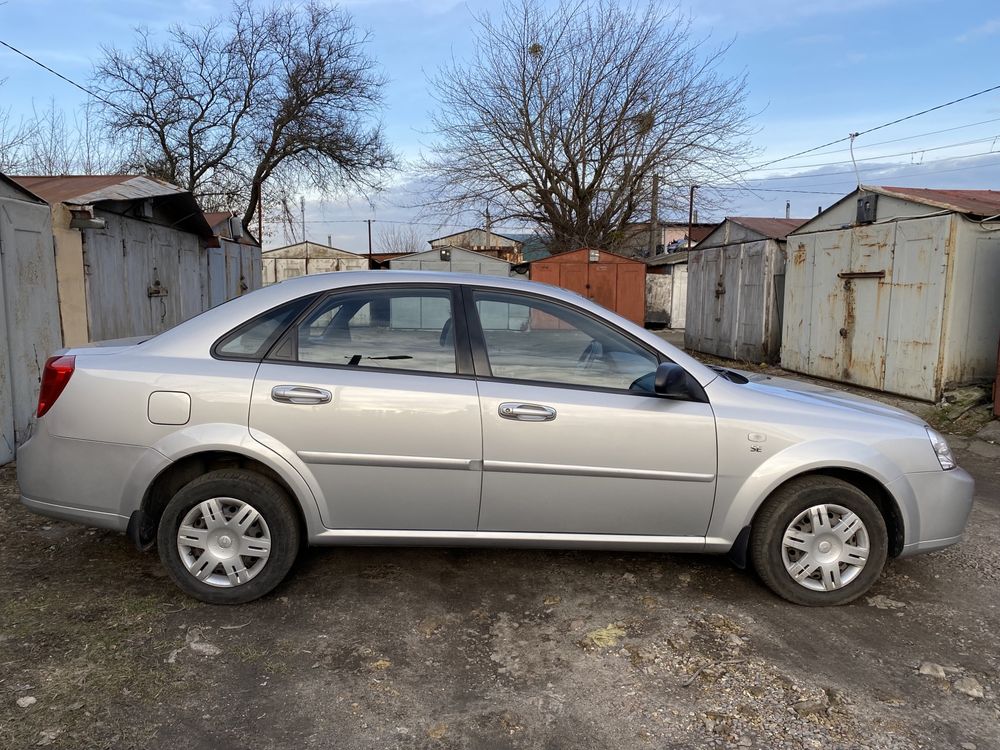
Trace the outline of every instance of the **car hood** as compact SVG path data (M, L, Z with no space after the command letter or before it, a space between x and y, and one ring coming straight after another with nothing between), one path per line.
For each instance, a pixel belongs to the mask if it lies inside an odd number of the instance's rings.
M782 377L776 377L758 373L736 371L751 381L743 386L804 405L818 406L836 409L849 413L858 413L872 416L902 420L915 425L927 425L925 420L909 412L860 396L840 390Z

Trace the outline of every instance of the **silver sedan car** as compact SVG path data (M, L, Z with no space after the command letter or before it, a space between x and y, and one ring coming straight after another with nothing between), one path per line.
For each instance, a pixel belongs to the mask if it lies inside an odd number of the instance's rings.
M171 578L189 595L210 603L244 603L266 594L282 582L303 545L481 545L725 553L741 568L751 563L764 583L782 597L802 605L845 604L869 590L889 557L934 550L959 542L971 507L974 482L955 462L944 439L912 414L839 392L707 367L661 339L584 298L557 288L512 279L424 272L356 272L296 278L235 299L146 341L67 349L46 363L33 435L17 454L23 504L37 513L125 532L143 551L155 546Z

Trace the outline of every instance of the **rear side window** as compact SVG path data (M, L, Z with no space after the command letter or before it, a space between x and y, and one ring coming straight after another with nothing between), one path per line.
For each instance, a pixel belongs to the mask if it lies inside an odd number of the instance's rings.
M272 354L274 359L312 364L455 374L457 369L452 297L449 290L412 288L400 289L374 289L357 290L333 295L316 307L293 329Z
M228 334L215 345L213 352L217 357L256 360L260 360L293 321L315 298L314 296L294 300L272 309L252 319Z

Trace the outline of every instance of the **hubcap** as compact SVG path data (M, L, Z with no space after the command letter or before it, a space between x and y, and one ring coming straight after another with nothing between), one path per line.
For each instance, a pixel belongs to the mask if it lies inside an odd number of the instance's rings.
M869 554L870 541L866 526L855 513L844 507L834 504L823 504L810 507L798 515L787 527L782 540L782 560L789 575L799 584L813 591L833 591L846 586L858 576L864 568Z
M249 504L235 498L219 497L206 500L193 507L183 518L177 533L177 545L181 560L190 574L206 584L222 588L241 585L258 575L265 566L270 553L271 539L267 524L258 511Z

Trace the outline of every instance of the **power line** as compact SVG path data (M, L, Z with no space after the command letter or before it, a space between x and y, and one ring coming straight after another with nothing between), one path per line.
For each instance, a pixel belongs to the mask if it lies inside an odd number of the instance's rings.
M987 137L978 139L913 150L908 152L904 152L859 158L855 161L876 161L884 159L897 158L901 156L910 156L923 153L948 149L994 141L1000 139L1000 135L992 135ZM804 164L790 167L774 169L805 169L843 164L850 164L853 160L841 160L829 162Z
M733 185L731 186L722 186L704 185L705 188L716 190L732 190L756 192L767 192L824 195L843 195L843 192L822 191L793 189L769 188L745 187Z
M0 45L23 57L38 66L94 98L120 111L125 112L120 107L57 71L28 54L6 42L0 39Z
M856 133L855 137L868 134L941 109L1000 89L1000 84L961 97L896 119ZM820 150L829 146L849 141L852 136L847 136L783 157L769 161L746 170L743 174L763 168L767 166Z
M830 172L821 172L813 174L796 174L780 176L749 178L747 183L766 182L770 182L782 180L791 180L808 179L820 177L835 176L846 174L853 174L853 170L839 170ZM990 155L991 154L1000 155L999 151L987 151L977 153L931 160L922 163L925 164L933 164ZM877 169L890 169L895 167L910 166L922 166L920 165L891 164L883 168L881 166ZM869 171L874 167L869 166Z
M905 171L894 174L892 178L900 177L931 176L980 169L994 168L1000 165L1000 161L984 164L978 164L969 166L946 169L934 169L930 171L920 169L921 165L912 165L917 171ZM961 159L992 154L1000 157L1000 152L988 152L984 154L976 154L969 157L953 157L925 162L924 165L946 162L950 162ZM809 175L808 177L817 177L847 175L854 175L853 170L844 170L833 173L825 173L817 175ZM828 186L835 187L842 183L827 182L809 186L812 187L823 187ZM763 188L751 187L752 190L761 191L766 190ZM760 178L762 179L777 180L786 178ZM795 175L786 179L808 176ZM730 186L737 190L740 186ZM898 166L911 166L909 165L894 165Z
M886 145L919 138L965 129L991 123L1000 122L1000 117L932 131L917 134L878 142L854 145L856 150L864 148L872 148L877 146ZM850 149L835 149L830 151L820 152L816 155L826 155L846 152ZM789 166L788 169L799 168L796 166Z

